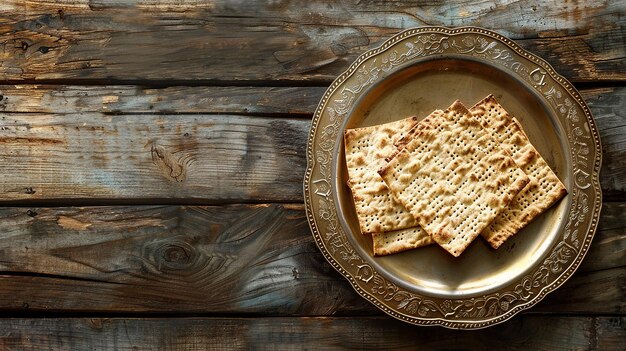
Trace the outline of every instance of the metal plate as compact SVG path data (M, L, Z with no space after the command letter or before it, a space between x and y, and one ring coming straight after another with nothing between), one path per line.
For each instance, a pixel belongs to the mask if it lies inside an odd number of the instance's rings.
M523 50L510 40L496 33L475 27L456 28L423 27L405 31L391 38L380 47L362 54L350 68L336 79L324 95L315 113L309 137L304 192L308 219L316 242L330 264L349 280L358 293L392 316L411 323L469 329L480 328L504 321L520 311L533 305L562 284L576 269L587 251L596 228L601 204L601 192L598 175L601 162L600 140L589 110L577 91L545 61ZM353 203L346 182L347 178L342 139L344 129L383 123L415 115L424 117L436 108L445 109L457 98L469 106L492 93L507 110L519 119L531 141L569 190L567 196L496 250L492 250L483 240L478 239L457 259L435 245L390 256L373 257L371 238L360 234Z

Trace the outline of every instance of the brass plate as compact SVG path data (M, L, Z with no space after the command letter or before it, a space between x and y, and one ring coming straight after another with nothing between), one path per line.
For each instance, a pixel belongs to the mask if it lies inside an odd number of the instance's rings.
M422 27L401 32L388 40L380 47L364 53L326 91L315 113L309 136L304 192L308 219L316 242L329 263L349 280L358 293L385 312L401 320L420 325L440 325L451 328L476 329L502 322L537 303L548 293L559 287L576 270L588 249L596 228L601 204L601 190L598 179L601 160L600 141L596 127L588 108L576 90L547 63L499 34L481 28L469 27L451 29L439 27ZM371 237L360 234L352 200L348 189L342 139L344 128L374 125L415 115L423 117L436 108L444 109L458 98L469 107L490 93L494 94L506 109L520 120L531 141L567 187L569 195L496 250L492 250L479 238L456 260L437 245L383 257L372 257Z

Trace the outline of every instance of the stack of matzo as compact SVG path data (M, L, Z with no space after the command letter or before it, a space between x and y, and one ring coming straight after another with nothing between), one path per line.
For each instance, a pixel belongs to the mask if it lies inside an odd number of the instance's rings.
M386 164L385 159L391 156L397 149L397 142L408 132L418 124L417 116L377 126L346 130L344 137L347 164L349 175L348 183L351 189L361 232L365 234L372 234L375 255L385 255L433 243L430 237L417 223L414 217L398 202L391 195L387 186L378 173L379 169Z
M495 249L566 194L565 188L543 159L530 143L516 119L509 115L491 95L468 110L458 100L445 111L436 110L419 123L416 117L371 127L345 130L345 147L349 181L361 232L372 236L375 255L385 255L427 245L435 242L455 256L459 256L480 233Z

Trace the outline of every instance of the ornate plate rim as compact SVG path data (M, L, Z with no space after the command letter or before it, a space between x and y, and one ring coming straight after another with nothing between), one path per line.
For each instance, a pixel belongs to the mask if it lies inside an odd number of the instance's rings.
M452 28L437 26L427 26L407 29L389 38L378 47L367 51L359 56L349 67L336 78L324 94L315 111L309 133L306 152L307 164L303 186L307 219L316 243L326 259L342 276L348 280L357 293L386 313L398 319L417 325L438 325L454 329L478 329L504 322L520 312L531 307L540 301L549 293L561 286L576 270L585 256L595 233L602 204L602 193L599 181L599 174L602 156L601 143L598 131L589 109L579 93L568 80L556 72L552 66L543 59L523 49L517 44L504 36L492 31L473 26ZM584 112L583 126L586 122L595 157L591 160L591 174L577 168L573 173L576 188L571 191L573 198L571 208L585 206L589 197L583 190L592 191L592 209L589 214L589 218L582 218L575 224L588 229L581 236L584 240L572 259L571 252L565 258L558 256L574 248L561 241L550 252L550 254L533 274L542 278L543 270L549 275L551 270L556 271L552 281L526 297L529 298L509 309L509 300L500 300L504 295L493 301L502 312L493 317L467 317L470 319L453 319L445 315L440 318L430 318L422 316L422 312L437 308L441 311L441 306L431 306L432 300L424 301L422 295L406 291L378 275L369 264L356 265L357 271L350 272L329 251L327 247L331 240L340 240L345 233L339 228L330 239L324 239L319 230L317 215L313 210L311 187L313 173L316 162L313 148L321 117L329 99L344 82L349 78L370 58L382 54L404 39L425 34L443 36L449 38L456 35L469 33L491 38L537 66L543 76L539 83L543 83L546 76L551 79L566 92L565 101L569 97L576 101L568 105L567 118L576 117L576 111L571 112L578 107ZM416 301L417 306L408 313L387 305L373 291L367 291L362 287L371 281L379 280L380 289L391 289L393 299L398 294L408 295L404 308ZM329 182L328 189L316 190L315 194L326 197L331 196L331 186ZM579 171L589 180L585 187L580 187L578 180ZM332 220L333 211L328 209L318 217L329 217L321 220ZM568 263L567 269L557 270L547 265ZM515 288L526 289L525 283L531 284L531 280L525 282L528 274ZM552 97L554 101L553 108L566 108ZM463 303L474 303L475 298L457 300ZM486 294L484 309L492 297ZM573 221L571 210L566 230ZM356 257L348 257L346 262L351 262ZM584 214L589 212L588 207L584 207ZM341 241L340 246L351 245ZM577 235L578 226L572 235ZM384 291L377 294L386 296ZM582 197L584 203L578 203Z

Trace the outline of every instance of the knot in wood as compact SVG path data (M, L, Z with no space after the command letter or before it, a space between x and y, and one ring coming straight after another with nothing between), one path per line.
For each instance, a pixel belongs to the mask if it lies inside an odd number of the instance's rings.
M92 318L88 320L87 319L87 323L90 328L96 330L102 330L104 326L104 322L103 319L99 318Z
M192 269L197 263L198 258L199 255L196 249L186 242L179 240L161 240L157 243L148 246L146 254L148 259L160 272L188 270Z
M159 167L163 174L167 178L179 182L183 182L186 177L186 168L184 164L180 162L175 155L170 152L164 147L159 145L153 144L151 148L151 153L152 159L154 164Z
M169 245L164 249L163 254L163 259L169 263L184 264L188 263L190 259L190 255L188 251L184 247L177 245Z

